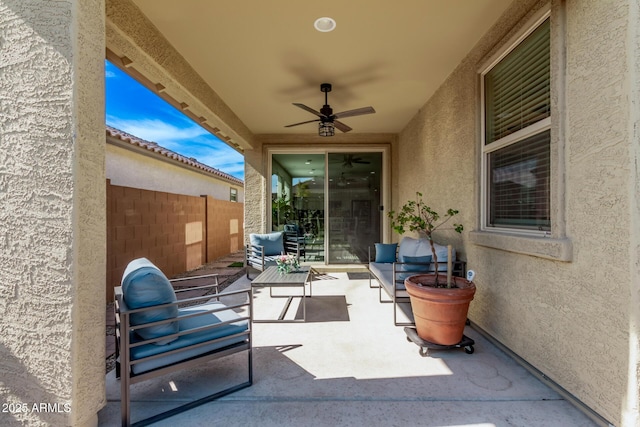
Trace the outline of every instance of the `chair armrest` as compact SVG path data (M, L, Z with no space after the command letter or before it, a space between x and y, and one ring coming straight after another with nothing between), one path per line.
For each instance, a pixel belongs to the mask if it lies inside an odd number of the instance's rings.
M172 279L169 280L171 284L178 283L187 283L192 280L211 279L213 281L204 285L191 286L186 288L182 286L176 290L174 286L174 291L176 294L182 292L197 290L214 289L217 294L219 285L218 277L218 273L213 273L215 274L210 274L180 278Z
M394 282L403 281L397 277L400 274L430 274L434 273L433 262L424 263L408 262L393 262L393 276ZM466 261L452 261L452 275L459 277L466 277ZM403 271L402 266L403 265L424 266L428 268L428 271ZM446 274L447 270L439 270L442 266L446 267L449 263L446 261L438 261L438 270L439 274Z
M248 244L245 249L245 264L248 264L248 259L257 259L255 258L261 259L261 264L264 265L264 246Z
M250 288L243 289L235 291L229 291L189 298L170 303L156 305L134 309L129 308L124 300L121 287L115 287L115 305L114 309L116 318L116 330L120 333L120 327L121 323L126 324L126 331L129 332L141 329L170 323L183 318L194 317L231 309L236 309L246 307L247 315L234 321L245 320L251 320L252 316L251 309L251 303ZM222 298L242 294L247 294L246 302L229 305L224 304L224 307L217 309L204 311L197 313L175 317L157 321L134 325L129 324L130 315L137 313L171 307L179 307L184 305L188 305L192 309L205 304L214 299L219 301ZM165 340L171 338L178 337L190 333L194 331L187 331L139 341L128 345L127 348L134 348L143 345ZM204 288L206 287L196 287L189 290ZM128 340L128 334L122 334ZM118 332L118 338L122 338L121 334Z
M299 260L301 252L300 249L300 244L294 241L286 241L285 239L284 245L285 249L285 253L295 255L297 260Z

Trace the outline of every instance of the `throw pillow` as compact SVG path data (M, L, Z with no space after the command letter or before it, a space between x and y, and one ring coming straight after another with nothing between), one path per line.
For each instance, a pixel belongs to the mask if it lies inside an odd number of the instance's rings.
M404 280L408 277L414 275L418 273L426 273L434 270L431 266L432 256L428 255L429 256L419 256L417 257L405 256L399 261L402 263L407 263L399 265L399 271L406 272L412 272L408 273L397 274L397 280Z
M396 255L397 243L389 244L375 243L375 249L376 253L375 260L376 263L392 263L396 261Z
M133 309L165 304L177 301L174 290L166 276L153 264L147 258L140 258L130 262L126 268L121 282L124 300L129 308ZM131 325L137 325L178 317L178 306L171 306L143 312L130 314ZM135 333L144 339L151 339L173 334L179 332L179 325L177 321L135 330ZM177 337L154 342L157 345L164 345L174 341Z
M250 234L250 244L257 246L264 246L264 256L278 255L282 254L284 250L283 232L272 232L274 233L260 234Z
M400 244L398 252L398 258L401 262L406 256L431 256L432 254L431 248L429 240L425 238L417 239L409 237L404 237ZM434 245L436 252L438 264L438 271L447 271L447 266L448 250L446 246L435 243ZM456 256L455 247L452 251L452 257L455 262ZM436 271L433 265L430 269L431 272Z

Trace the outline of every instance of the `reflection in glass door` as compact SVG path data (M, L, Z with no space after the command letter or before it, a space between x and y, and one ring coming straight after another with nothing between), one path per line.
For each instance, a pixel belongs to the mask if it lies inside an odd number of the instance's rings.
M284 231L286 239L293 240L299 243L301 251L302 260L310 262L324 262L325 248L324 244L325 228L324 222L325 212L325 200L324 196L325 186L324 174L325 170L325 154L272 154L271 196L272 216L272 230Z
M353 153L329 153L327 158L328 162L328 262L332 264L347 263L368 263L368 248L380 241L381 219L380 214L381 198L382 152Z

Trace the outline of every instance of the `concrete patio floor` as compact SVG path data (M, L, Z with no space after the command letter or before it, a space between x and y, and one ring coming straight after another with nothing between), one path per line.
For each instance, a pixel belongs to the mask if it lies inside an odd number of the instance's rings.
M392 305L378 303L378 290L369 288L367 280L351 280L345 272L321 274L313 284L313 296L307 299L307 323L262 323L253 325L254 386L154 424L158 426L207 426L219 424L227 426L588 426L599 425L470 327L464 333L475 340L475 352L470 355L459 349L447 351L431 351L430 357L420 357L417 345L407 341L403 328L393 326ZM231 356L189 372L181 372L133 386L132 395L132 422L169 409L173 404L203 396L202 390L221 387L220 381L246 379L246 355ZM116 426L120 419L119 384L112 370L107 376L107 406L99 412L99 426ZM253 315L258 318L277 316L285 300L270 297L266 287L255 294ZM244 275L227 289L247 288L250 283ZM299 316L298 306L292 305L288 316Z

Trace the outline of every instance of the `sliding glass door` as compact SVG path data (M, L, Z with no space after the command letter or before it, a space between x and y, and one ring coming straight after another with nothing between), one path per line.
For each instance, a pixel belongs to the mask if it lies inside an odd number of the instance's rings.
M382 152L351 152L349 153L329 153L327 157L328 199L328 263L333 264L356 263L366 263L368 259L368 248L376 242L380 242L381 219L380 215L381 195Z
M335 264L368 263L368 248L381 241L381 223L383 152L350 152L301 154L273 153L271 159L271 220L272 230L284 231L287 239L296 239L303 249L303 261Z
M325 229L325 154L272 154L271 200L272 214L272 230L284 231L286 239L295 240L301 245L303 261L316 262L325 262L325 247L324 243Z

